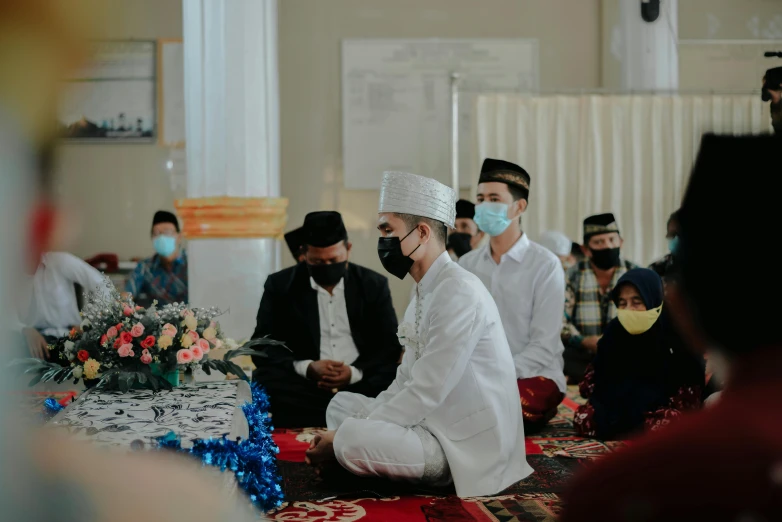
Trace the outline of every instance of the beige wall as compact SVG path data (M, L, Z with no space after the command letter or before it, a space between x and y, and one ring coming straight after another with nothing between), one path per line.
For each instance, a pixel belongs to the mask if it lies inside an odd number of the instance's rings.
M59 172L56 189L60 200L76 214L75 221L79 227L79 232L70 250L83 258L99 252L117 252L122 260L150 254L151 248L149 236L152 214L159 209L173 210L174 195L165 167L169 151L154 144L115 145L109 144L66 144L59 151ZM182 19L181 0L93 0L106 6L111 18L107 31L111 39L182 38Z
M282 194L290 199L290 229L299 224L308 211L333 208L344 214L354 247L352 260L382 272L377 258L375 224L378 192L342 189L342 159L340 89L340 41L345 38L384 38L429 37L458 38L537 38L540 42L540 85L543 90L615 87L619 67L609 50L612 29L618 19L618 0L278 0L281 109L281 158ZM168 151L155 145L65 145L61 153L60 197L82 215L80 236L71 250L82 257L101 251L116 251L123 259L150 254L148 231L152 213L159 208L172 209L174 197L165 168ZM680 38L768 38L782 27L782 0L679 0ZM181 0L93 0L109 4L116 16L110 25L112 37L120 39L182 38ZM399 313L403 311L411 283L392 280L392 292Z
M279 4L279 38L282 148L281 166L283 195L290 198L290 227L301 223L307 211L335 209L343 213L353 244L353 261L384 273L376 254L377 235L374 229L378 199L378 191L357 191L342 189L342 158L340 80L340 41L345 38L403 38L426 37L459 38L538 38L540 42L541 89L599 87L599 0L588 0L281 0ZM404 311L412 284L408 277L403 283L391 276L391 290L398 314Z

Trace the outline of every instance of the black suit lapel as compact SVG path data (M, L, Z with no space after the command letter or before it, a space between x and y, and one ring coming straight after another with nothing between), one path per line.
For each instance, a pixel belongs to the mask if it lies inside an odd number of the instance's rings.
M346 308L352 336L355 344L360 354L363 346L361 332L361 327L363 323L361 291L359 278L355 270L354 265L349 264L345 277L345 292Z
M307 269L305 264L301 263L297 268L296 281L296 288L293 294L293 301L297 309L298 314L302 323L308 329L312 343L306 349L307 353L300 356L303 358L309 358L315 360L320 360L320 329L319 310L317 297L317 293L311 286Z

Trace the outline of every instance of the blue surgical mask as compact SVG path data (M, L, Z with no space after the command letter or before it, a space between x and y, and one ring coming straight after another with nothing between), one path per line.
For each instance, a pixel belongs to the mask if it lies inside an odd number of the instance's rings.
M668 240L668 244L669 250L672 254L676 254L677 250L679 246L679 240L678 236L676 236Z
M478 204L475 208L475 213L474 220L480 230L492 236L497 236L502 234L508 227L512 221L508 216L509 204L494 202L485 202Z
M165 257L169 257L175 252L176 248L176 238L171 236L163 235L159 235L153 239L153 246L155 250L160 256Z

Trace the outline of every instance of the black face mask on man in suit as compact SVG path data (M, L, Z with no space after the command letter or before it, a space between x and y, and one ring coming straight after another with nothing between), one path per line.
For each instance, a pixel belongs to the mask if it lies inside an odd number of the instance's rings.
M332 287L338 284L345 274L347 269L347 262L343 262L339 263L314 265L307 263L308 272L315 282L322 287Z

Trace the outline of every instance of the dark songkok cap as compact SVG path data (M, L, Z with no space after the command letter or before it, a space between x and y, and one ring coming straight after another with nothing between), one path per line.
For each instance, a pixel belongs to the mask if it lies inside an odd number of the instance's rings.
M177 218L172 212L160 210L155 213L153 219L152 227L158 224L163 223L170 223L175 225L177 232L180 232L179 223Z
M768 90L782 90L782 67L776 67L766 71L762 91L762 101L771 101L771 96Z
M609 233L619 233L619 229L613 214L611 213L605 213L587 217L583 222L584 230L584 244L588 243L589 239L594 236L597 235Z
M521 167L515 164L502 160L486 158L483 163L479 179L479 183L494 182L500 182L521 189L524 193L525 200L528 197L531 179L529 174Z
M303 226L294 230L289 232L284 235L285 240L290 251L294 258L297 259L301 252L302 247L306 244L306 233Z
M759 276L753 285L725 285L725 267L715 260L715 245L722 245L728 237L740 237L745 245L760 245L775 233L779 219L779 200L782 189L782 178L769 170L771 165L779 165L782 142L778 136L719 136L708 134L703 137L699 154L678 214L679 244L673 257L679 269L680 281L688 305L709 341L729 353L739 355L761 348L776 347L777 352L782 350L778 329L768 327L779 322L778 300L782 290L782 279L769 274ZM730 216L726 219L726 195Z
M475 213L475 204L467 200L461 199L456 202L456 218L463 218L474 219Z
M309 213L305 218L303 228L305 232L304 240L306 245L322 248L331 246L348 239L347 232L340 214L334 211L322 211Z

